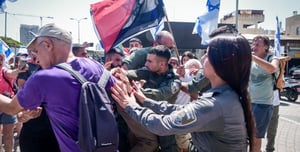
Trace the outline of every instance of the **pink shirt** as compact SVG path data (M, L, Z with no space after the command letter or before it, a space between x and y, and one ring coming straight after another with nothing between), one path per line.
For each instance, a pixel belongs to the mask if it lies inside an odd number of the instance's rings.
M7 76L7 69L3 69L2 67L0 74L0 94L5 94L3 95L10 94L12 98L13 94L14 96L14 93L12 89L12 87L14 79ZM5 74L5 78L11 83L9 84L7 83L4 78L4 76Z

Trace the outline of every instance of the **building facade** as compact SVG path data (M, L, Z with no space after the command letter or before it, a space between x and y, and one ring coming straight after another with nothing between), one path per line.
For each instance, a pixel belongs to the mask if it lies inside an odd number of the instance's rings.
M35 25L29 25L21 24L20 27L20 42L22 42L24 44L28 44L33 38L34 36L29 32L37 33L39 28L39 26Z

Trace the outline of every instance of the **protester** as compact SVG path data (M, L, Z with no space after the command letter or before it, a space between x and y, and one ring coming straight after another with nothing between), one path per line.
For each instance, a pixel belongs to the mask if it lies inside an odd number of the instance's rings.
M17 68L12 70L10 69L5 68L5 55L2 53L0 53L0 71L1 69L0 78L0 92L1 96L5 96L9 98L7 99L13 98L15 94L13 84L14 86L14 81L19 73L27 70L27 66L22 69ZM17 119L15 114L9 115L9 113L0 113L0 125L1 123L0 130L0 149L2 149L2 135L3 133L4 150L7 152L12 152L13 148L14 142L13 134L15 125L17 123Z
M105 54L105 62L104 67L108 70L110 70L116 67L121 67L122 65L122 60L124 56L123 51L118 48L112 48L107 52Z
M273 111L269 125L267 131L267 137L266 152L273 152L275 149L274 144L275 146L275 139L277 132L278 125L279 113L280 98L279 97L279 90L275 89L277 90L274 90L274 98L273 107Z
M143 48L142 41L140 39L133 37L135 38L131 38L129 41L129 47L128 47L130 54L137 50L141 48Z
M240 151L247 152L248 142L250 145L250 152L253 147L253 138L255 130L254 122L251 111L251 104L248 91L248 85L251 66L251 51L249 43L244 37L237 35L227 35L225 36L218 36L212 39L208 46L207 53L201 58L204 68L204 74L210 81L212 88L206 92L198 100L185 105L179 105L169 104L164 101L155 101L145 97L140 91L138 84L134 84L133 94L128 93L128 89L124 82L119 82L112 89L113 97L124 110L130 116L149 130L154 133L160 135L167 135L192 132L192 142L198 151ZM143 107L136 103L135 97Z
M79 118L78 107L81 84L68 72L55 66L57 64L66 62L74 69L75 69L85 77L88 81L97 82L103 73L104 67L100 64L88 58L76 58L71 54L72 40L69 32L60 28L53 24L47 24L40 28L34 39L29 44L27 48L35 55L38 63L42 69L34 73L26 82L24 86L12 100L0 94L0 111L10 114L14 114L30 109L33 115L38 115L41 111L40 105L44 105L56 138L61 152L78 152L80 151L76 142L77 141ZM108 83L105 88L108 89L113 86L115 81L113 77L109 77Z
M190 51L186 51L182 54L181 59L181 64L184 65L188 60L193 59L197 59L197 57Z
M169 61L169 63L173 68L175 71L179 65L179 61L178 60L176 57L171 57Z
M74 55L74 56L79 57L89 57L88 53L87 52L86 48L89 47L87 42L85 42L82 44L76 43L72 44L72 51Z
M30 114L29 116L25 113L27 112L21 112L17 114L19 123L23 123L23 125L20 131L19 140L20 151L23 152L60 152L59 147L52 128L50 122L46 113L45 109L43 109L40 116L38 118L30 119ZM19 74L16 81L18 86L19 90L23 88L24 85L30 76L40 68L37 63L36 60L36 56L33 55L31 50L28 50L28 53L29 57L27 60L28 70ZM41 106L43 108L44 108L42 104Z
M118 124L119 141L119 145L118 150L121 152L126 152L130 150L135 141L135 137L134 136L131 132L122 116L119 113L116 109L115 104L114 106L114 113L116 120ZM112 48L107 52L105 54L105 59L104 67L109 71L117 67L121 67L122 59L124 56L122 50L118 47L114 48Z
M253 38L252 51L253 55L252 56L252 61L253 59L251 70L251 75L249 89L252 105L252 110L255 117L257 131L256 136L254 143L256 146L254 151L261 151L261 146L262 138L264 138L267 129L272 115L273 109L274 94L273 92L274 80L272 74L278 71L279 60L275 56L271 57L270 61L268 61L269 48L270 44L269 38L264 36L257 36Z

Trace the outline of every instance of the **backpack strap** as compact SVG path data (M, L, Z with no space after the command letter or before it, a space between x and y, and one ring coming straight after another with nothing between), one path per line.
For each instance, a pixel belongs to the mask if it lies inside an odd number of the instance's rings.
M106 85L110 76L110 72L108 70L104 69L103 73L98 82L97 83L99 86L105 88Z
M73 75L71 76L73 76L82 84L87 81L78 71L74 70L73 69L69 64L65 63L61 63L57 65L56 66L67 71ZM105 87L107 83L110 76L110 72L104 68L103 73L99 79L97 83L100 87Z
M56 66L67 71L73 75L71 76L73 76L82 84L87 81L78 71L74 70L73 69L69 64L65 63L61 63L57 65Z
M278 88L276 86L278 79L275 74L277 72L273 72L275 73L272 73L272 76L274 80L273 90L276 90ZM267 57L267 61L270 62L273 60L273 57L271 61L270 58L274 56L272 55L268 55ZM279 69L280 67L280 59L279 61Z

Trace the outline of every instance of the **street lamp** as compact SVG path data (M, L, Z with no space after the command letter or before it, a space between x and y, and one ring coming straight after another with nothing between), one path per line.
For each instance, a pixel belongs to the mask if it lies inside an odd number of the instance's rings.
M77 21L78 31L78 43L80 43L80 22L81 20L85 20L88 18L86 17L82 18L78 18L80 19L76 18L70 18L70 20L74 20Z

